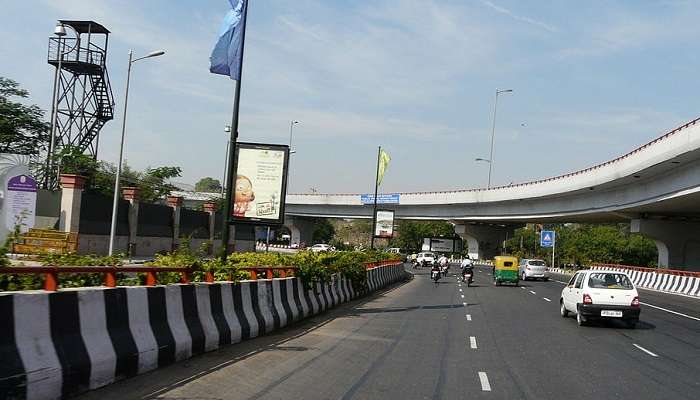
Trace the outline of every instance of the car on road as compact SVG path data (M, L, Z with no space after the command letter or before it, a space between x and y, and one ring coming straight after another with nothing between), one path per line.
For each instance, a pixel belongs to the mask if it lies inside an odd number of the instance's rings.
M538 259L521 259L519 266L519 274L522 280L526 281L530 279L541 279L546 281L550 278L546 275L547 267L545 261Z
M436 257L434 253L430 252L422 252L417 254L416 260L420 265L424 264L428 266L433 265L436 261Z
M562 317L567 317L571 313L576 314L577 322L579 326L583 325L592 320L613 319L624 321L630 329L638 323L641 309L638 291L627 274L621 272L605 270L581 270L574 275L562 291L560 301L560 313Z
M315 244L309 248L313 252L325 252L334 251L335 249L334 247L327 244Z

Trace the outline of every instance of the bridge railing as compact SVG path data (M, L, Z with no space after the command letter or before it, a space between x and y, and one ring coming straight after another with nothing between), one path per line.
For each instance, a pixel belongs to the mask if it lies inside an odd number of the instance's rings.
M679 270L659 268L655 268L632 266L629 265L615 264L596 263L591 265L591 268L617 268L633 270L643 272L650 272L660 274L665 274L681 276L694 277L700 278L700 272L692 271Z

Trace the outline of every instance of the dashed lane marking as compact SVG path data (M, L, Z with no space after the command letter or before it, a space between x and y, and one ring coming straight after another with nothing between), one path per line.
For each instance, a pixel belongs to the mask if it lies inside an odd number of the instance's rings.
M467 321L471 321L472 319L470 314L466 314L466 317Z
M479 371L478 374L482 389L482 391L491 391L491 387L488 378L487 374L485 372Z
M461 297L462 298L466 297L462 294Z
M463 304L466 308L467 305L467 302L463 302Z
M521 289L526 290L526 287L522 286L521 285Z
M658 357L658 355L648 350L637 344L634 344L632 345L653 357Z
M470 348L473 349L477 349L477 345L476 338L474 336L470 336Z
M551 301L549 298L543 297L544 300L548 302L552 302Z
M529 292L534 295L537 293L535 292L530 290Z

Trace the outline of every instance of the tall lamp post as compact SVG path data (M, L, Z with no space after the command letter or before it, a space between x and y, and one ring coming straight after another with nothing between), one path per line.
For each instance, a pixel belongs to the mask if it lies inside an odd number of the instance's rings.
M229 153L229 149L231 142L230 137L231 127L232 126L229 125L225 126L224 130L228 135L226 147L225 161L225 165L228 165ZM225 187L227 180L227 176L228 172L226 168L224 171L223 179L223 183L221 186L221 192L222 198L224 197L225 193Z
M499 94L504 93L512 93L513 91L512 89L500 90L497 89L495 98L493 118L492 125L491 139L490 152L490 156L488 160L489 165L489 169L488 178L487 188L490 188L491 182L492 171L493 161L494 143L496 122L497 111L498 99ZM486 159L482 161L487 161Z
M118 207L118 203L120 187L120 179L122 167L125 132L130 78L132 64L138 61L145 59L163 55L165 52L161 50L152 52L144 56L134 59L132 49L129 52L129 60L128 65L123 116L118 166L116 173L115 179L111 225L110 231L109 248L108 255L113 255L115 237L116 233L116 226Z
M299 122L301 121L293 120L291 121L290 122L290 131L289 142L290 154L296 153L292 149L293 129L294 125L301 123Z

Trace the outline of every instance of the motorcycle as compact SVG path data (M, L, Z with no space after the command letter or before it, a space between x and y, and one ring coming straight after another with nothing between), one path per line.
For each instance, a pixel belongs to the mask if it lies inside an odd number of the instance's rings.
M467 283L468 288L473 281L473 273L471 270L467 269L465 269L462 274L462 281Z
M433 269L432 271L431 269L431 279L435 281L436 284L438 281L441 277L441 272L438 270Z

